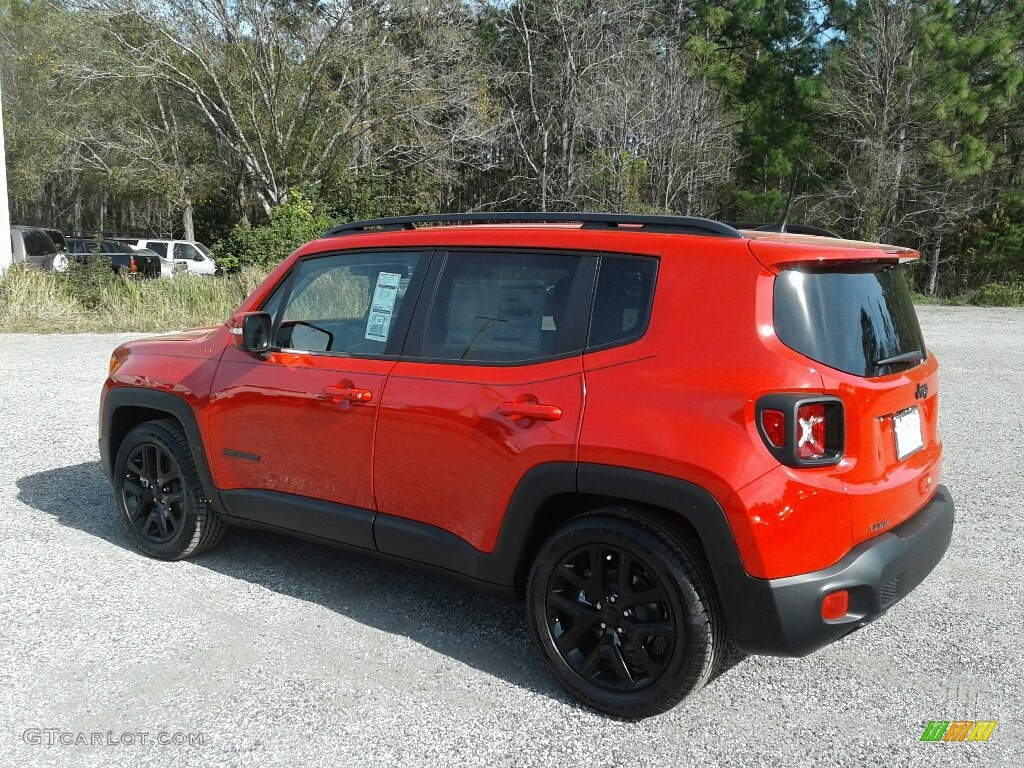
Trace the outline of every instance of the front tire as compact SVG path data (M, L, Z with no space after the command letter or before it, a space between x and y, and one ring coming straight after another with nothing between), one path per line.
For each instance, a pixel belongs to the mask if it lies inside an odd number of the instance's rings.
M166 560L178 560L197 554L215 545L222 537L225 526L206 499L186 437L174 421L155 421L141 424L129 432L119 448L114 465L114 485L123 524L135 544L149 556Z
M725 644L724 629L701 557L682 536L673 536L636 509L618 507L601 509L566 523L543 545L532 566L527 587L528 610L533 638L546 664L565 689L589 707L622 719L641 719L669 710L704 684L713 673Z

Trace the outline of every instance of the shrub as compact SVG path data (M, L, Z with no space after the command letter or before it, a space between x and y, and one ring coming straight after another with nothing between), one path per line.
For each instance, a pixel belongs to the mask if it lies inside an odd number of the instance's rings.
M293 189L287 202L274 209L270 215L270 221L265 225L253 227L246 223L237 224L228 236L214 245L213 250L219 267L230 274L246 266L258 266L265 269L274 266L302 244L319 237L334 224L317 196Z
M1024 306L1024 283L1017 282L1013 283L1006 283L994 282L985 285L978 289L971 292L968 298L969 303L980 306Z
M102 305L111 288L119 279L111 267L110 261L102 255L97 255L80 264L72 260L70 264L66 279L71 292L84 309L93 310Z

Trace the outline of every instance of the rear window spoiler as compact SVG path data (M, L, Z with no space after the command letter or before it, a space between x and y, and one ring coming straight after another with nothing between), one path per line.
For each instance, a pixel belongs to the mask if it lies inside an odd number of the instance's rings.
M891 266L912 262L919 258L918 252L909 248L877 243L828 238L810 235L782 234L774 233L764 238L765 233L745 231L743 235L753 235L749 241L750 251L765 267L774 272L792 268L819 269L826 270L863 267L867 268ZM793 245L805 246L798 248Z

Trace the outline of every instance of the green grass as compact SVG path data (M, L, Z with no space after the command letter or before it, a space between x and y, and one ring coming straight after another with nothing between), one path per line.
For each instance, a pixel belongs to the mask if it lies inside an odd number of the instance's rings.
M944 303L940 298L930 297L916 291L911 292L913 303L916 305L936 305Z
M55 274L17 265L10 268L0 277L0 332L24 331L37 332L139 332L172 330L224 322L266 275L264 270L250 269L225 277L213 278L201 276L180 275L171 280L138 280L115 276L107 265L101 263L93 267L77 268L66 274Z

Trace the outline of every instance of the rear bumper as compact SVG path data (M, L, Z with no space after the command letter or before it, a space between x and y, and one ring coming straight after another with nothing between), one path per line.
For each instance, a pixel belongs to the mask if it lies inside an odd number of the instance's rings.
M858 545L836 564L824 570L773 580L757 579L745 574L736 578L724 606L734 643L748 653L787 656L806 655L866 625L912 591L935 567L949 548L954 518L954 505L947 488L939 485L931 501L917 513L895 528ZM850 605L848 614L837 620L824 620L820 614L823 596L838 589L849 589Z

